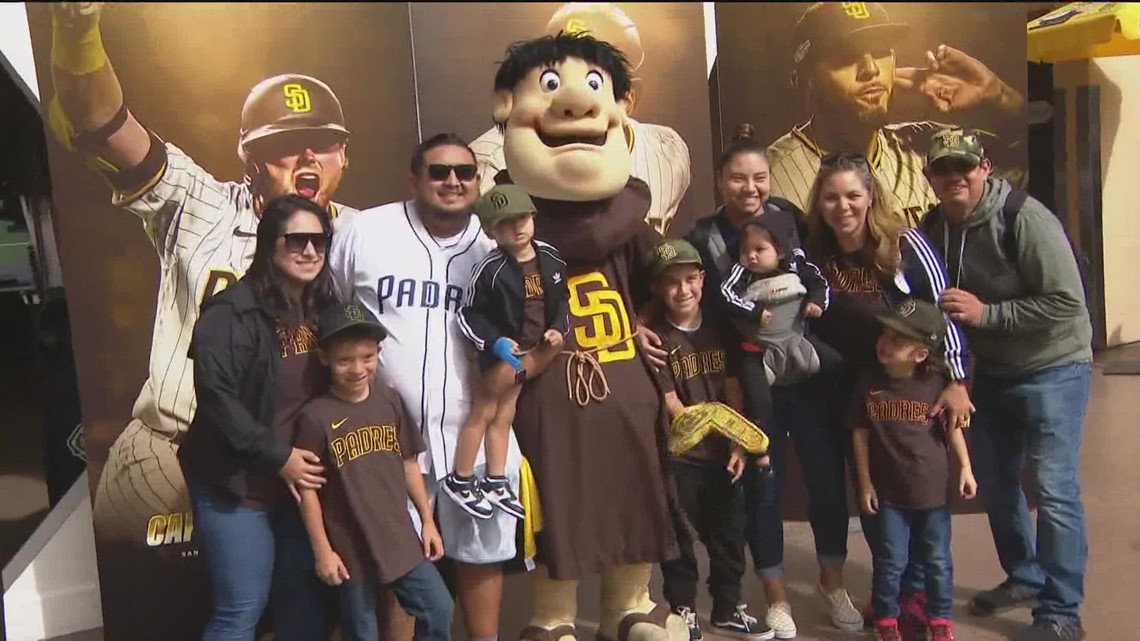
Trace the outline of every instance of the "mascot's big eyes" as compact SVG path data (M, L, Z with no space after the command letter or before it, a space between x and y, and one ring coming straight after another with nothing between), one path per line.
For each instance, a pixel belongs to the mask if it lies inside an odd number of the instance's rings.
M603 76L597 71L590 71L586 77L586 81L589 86L596 91L602 87L603 83Z
M540 86L542 90L548 92L557 90L560 86L560 76L556 71L548 70L541 74L540 79Z

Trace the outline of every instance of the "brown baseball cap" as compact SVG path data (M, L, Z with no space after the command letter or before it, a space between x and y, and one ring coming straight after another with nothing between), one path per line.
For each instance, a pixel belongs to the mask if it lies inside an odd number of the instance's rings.
M858 44L872 42L894 44L910 31L909 25L892 21L882 3L846 2L819 2L811 5L798 20L794 28L794 41L796 48L793 54L794 64L799 64L844 44Z

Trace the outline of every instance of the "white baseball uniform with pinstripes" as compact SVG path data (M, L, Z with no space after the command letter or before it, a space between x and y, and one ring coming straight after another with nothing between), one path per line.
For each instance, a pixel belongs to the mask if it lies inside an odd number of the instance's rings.
M429 449L419 459L429 494L434 501L440 480L451 471L460 430L469 412L478 375L473 346L460 329L459 314L476 267L497 245L483 232L476 216L471 215L467 227L454 238L436 238L426 230L412 200L387 204L362 211L337 232L328 257L340 294L356 297L390 331L380 351L380 377L399 394L410 417L417 421ZM514 558L516 519L500 511L490 520L473 519L451 500L438 501L438 522L447 556L468 563L502 562ZM518 493L521 452L511 430L506 469L508 479ZM484 453L481 445L475 464L475 474L483 474ZM409 501L409 509L418 528L418 514Z
M930 139L935 132L951 126L929 121L886 125L876 132L872 152L869 156L874 174L887 185L894 197L893 211L911 227L916 227L923 214L938 201L923 173ZM792 129L769 146L768 151L772 195L785 198L805 212L813 182L819 170L821 159L831 152L823 150L810 136L811 121Z
M629 123L632 136L631 154L632 164L631 175L647 183L651 193L651 202L646 222L664 236L691 182L691 161L688 147L677 132L669 127L639 122L630 118ZM507 167L502 148L503 139L497 128L491 128L469 145L475 154L480 173L480 193L485 193L495 184L494 176Z
M149 190L132 199L116 192L112 202L139 217L160 261L160 278L148 376L132 410L133 419L112 446L96 492L95 517L102 538L112 531L141 542L146 534L146 521L154 514L188 511L183 478L175 455L176 447L170 439L187 430L196 408L192 364L186 353L203 298L220 290L244 274L254 255L258 218L254 212L252 195L246 183L218 181L173 144L165 143L167 158L164 174ZM334 204L335 226L355 214L355 210Z

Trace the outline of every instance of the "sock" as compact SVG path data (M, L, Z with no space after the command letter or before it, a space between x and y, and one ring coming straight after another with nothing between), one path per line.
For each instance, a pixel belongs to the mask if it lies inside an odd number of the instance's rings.
M470 641L498 641L498 635L493 636L479 637L473 637Z
M473 482L475 479L474 475L469 476L465 476L457 473L453 473L454 478L459 481L464 482Z
M507 478L503 475L492 475L488 474L485 478L489 481L500 482L506 482Z

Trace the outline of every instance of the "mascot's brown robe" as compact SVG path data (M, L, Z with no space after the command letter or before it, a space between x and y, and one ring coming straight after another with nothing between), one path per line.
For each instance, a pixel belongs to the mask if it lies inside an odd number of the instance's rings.
M644 262L661 236L644 221L651 200L646 183L631 177L624 189L612 198L585 202L555 201L532 197L536 207L535 238L556 246L566 263L570 298L570 328L563 351L604 349L594 353L609 385L609 396L580 405L566 375L569 356L563 352L539 377L523 386L513 426L522 452L532 466L542 507L543 528L537 536L537 561L546 566L553 580L581 579L614 565L656 564L679 556L667 494L663 452L667 419L660 387L649 363L632 334L636 326L636 309L649 295ZM498 182L510 182L506 172L499 173ZM593 388L600 391L600 379Z

